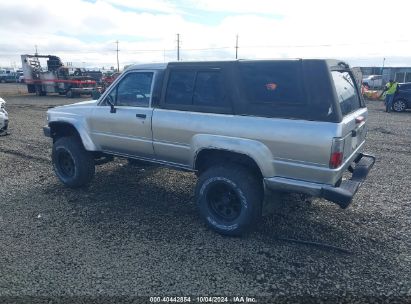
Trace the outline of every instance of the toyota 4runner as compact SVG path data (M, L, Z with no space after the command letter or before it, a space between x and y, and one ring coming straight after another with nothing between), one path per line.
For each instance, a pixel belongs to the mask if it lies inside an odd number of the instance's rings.
M48 124L44 129L45 135L53 139L52 160L55 173L64 184L72 188L84 186L92 180L96 164L102 156L114 156L150 162L195 172L199 176L195 192L201 216L211 228L222 234L238 235L252 227L260 219L264 197L272 191L299 193L322 198L347 208L375 161L375 157L362 153L366 137L368 112L359 92L359 88L347 63L331 60L301 60L288 60L201 62L182 62L130 66L99 99L50 109L47 114ZM351 178L343 180L343 173L351 172Z

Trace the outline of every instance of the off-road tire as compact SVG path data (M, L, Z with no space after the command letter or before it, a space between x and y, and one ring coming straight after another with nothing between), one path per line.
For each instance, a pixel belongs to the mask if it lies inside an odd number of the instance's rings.
M79 138L74 136L64 137L60 138L53 144L52 153L52 161L54 170L58 178L67 186L73 188L83 187L89 184L93 177L95 172L95 162L92 153L85 150Z
M200 175L195 192L200 214L210 228L223 235L238 236L252 229L261 217L262 211L262 204L264 193L262 180L243 166L234 164L213 166ZM227 205L235 205L230 213ZM228 218L237 214L236 218ZM217 198L222 196L222 200ZM225 205L221 208L221 204ZM215 193L222 193L221 195ZM228 203L231 201L235 203Z

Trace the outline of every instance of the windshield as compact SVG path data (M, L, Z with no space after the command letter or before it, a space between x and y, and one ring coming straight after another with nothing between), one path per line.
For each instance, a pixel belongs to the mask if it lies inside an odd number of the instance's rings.
M350 73L346 71L331 71L332 75L342 114L344 116L360 108L361 104L359 96L355 85L354 80Z

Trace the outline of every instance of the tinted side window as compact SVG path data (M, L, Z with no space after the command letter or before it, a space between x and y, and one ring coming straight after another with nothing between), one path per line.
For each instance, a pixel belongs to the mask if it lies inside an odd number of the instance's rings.
M172 72L171 71L166 94L166 103L172 104L187 105L192 105L192 100L194 87L194 83L196 74L195 71L177 70Z
M193 105L212 106L219 106L224 105L224 96L221 84L221 73L217 71L201 71L197 73L197 74L193 100Z
M347 72L335 71L331 72L335 87L342 114L344 116L360 108L361 105L359 96L355 86L354 81L350 74Z
M115 95L115 102L117 106L127 106L144 107L148 107L150 102L151 94L151 87L153 76L153 72L134 72L126 75L120 82L117 86L110 94L111 96Z
M263 103L275 105L294 105L304 103L304 98L300 66L299 62L263 62L247 63L249 62L240 63L240 71L247 99L252 103Z
M219 107L223 107L228 106L227 101L224 96L221 73L220 71L210 71L176 70L172 70L170 74L166 93L165 102L169 104L188 106Z

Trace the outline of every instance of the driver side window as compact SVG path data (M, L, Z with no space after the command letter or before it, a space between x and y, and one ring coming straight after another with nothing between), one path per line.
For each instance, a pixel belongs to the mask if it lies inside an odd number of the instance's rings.
M148 108L151 97L151 88L153 77L153 72L133 72L127 74L117 85L109 94L110 98L116 106L146 107Z

